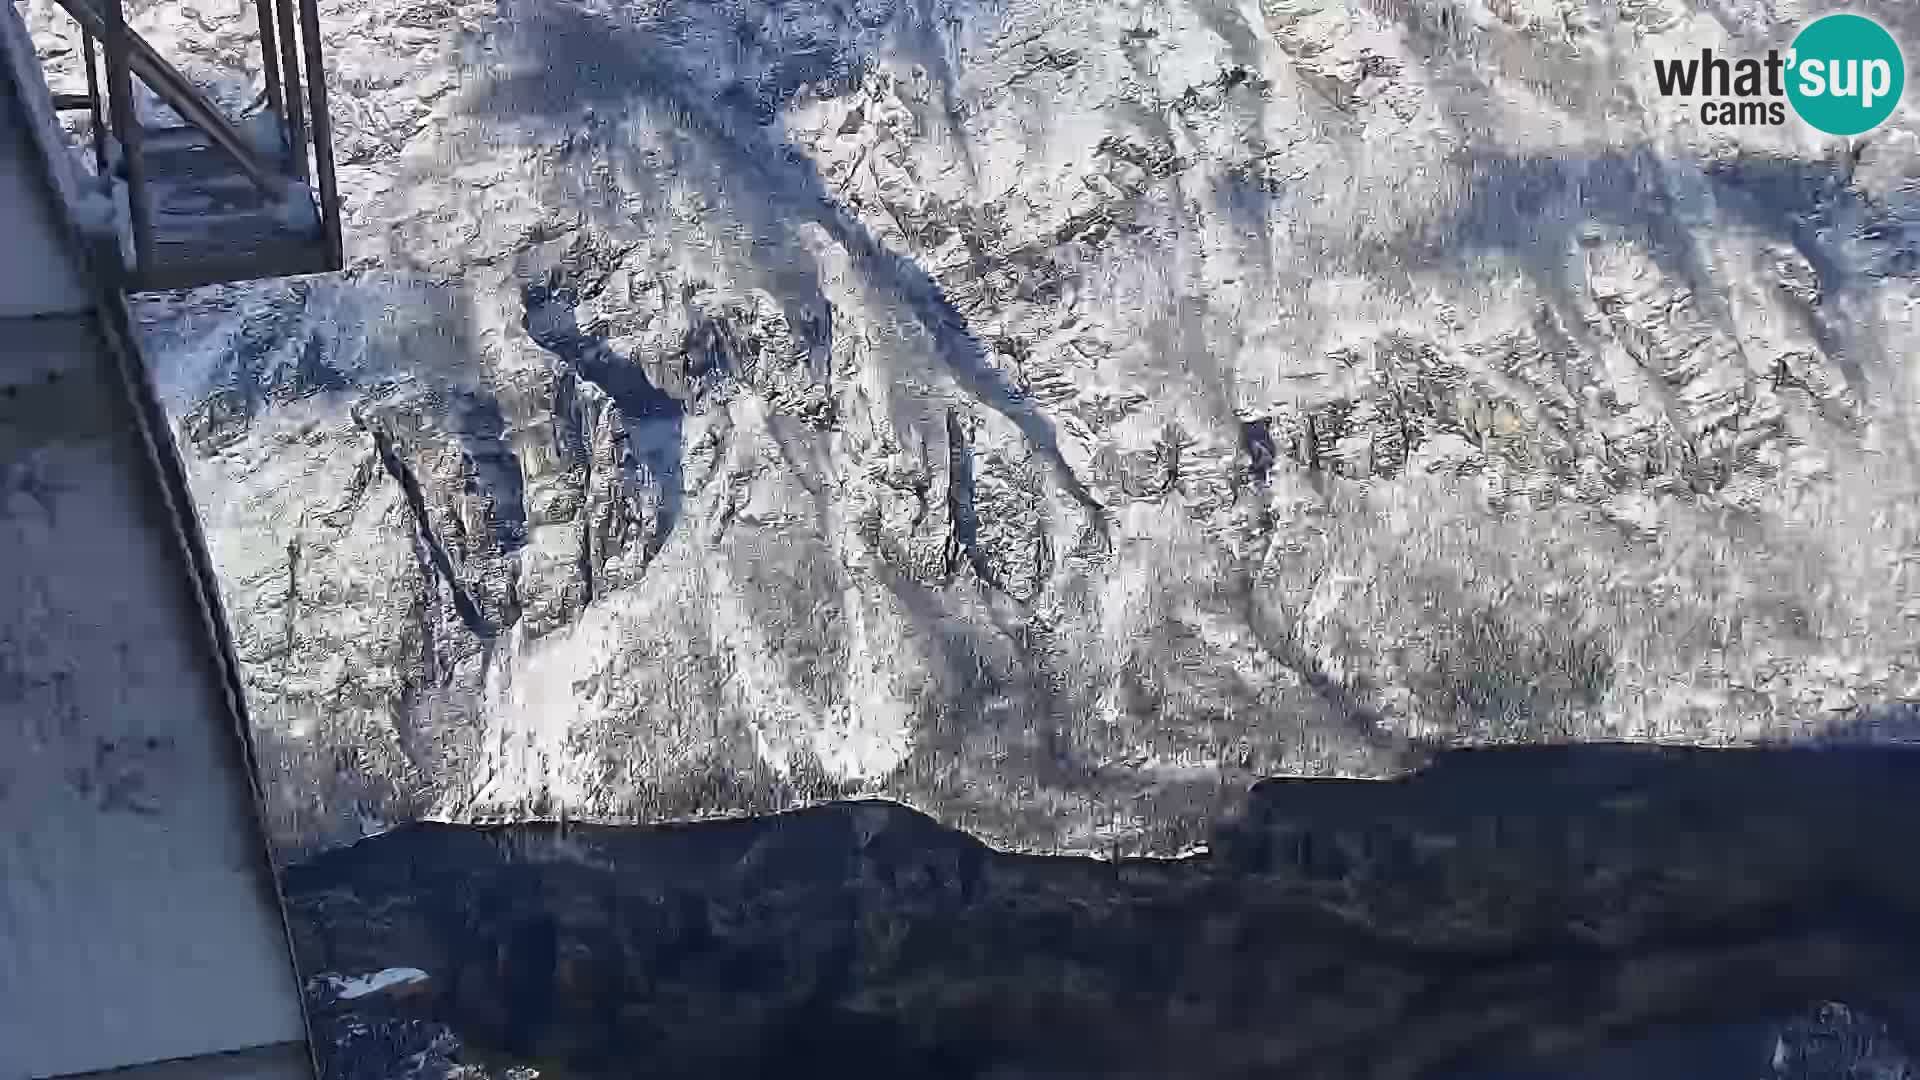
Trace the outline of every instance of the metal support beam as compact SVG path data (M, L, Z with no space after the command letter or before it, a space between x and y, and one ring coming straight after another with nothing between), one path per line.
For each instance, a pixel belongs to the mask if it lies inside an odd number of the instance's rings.
M302 91L300 71L300 53L297 40L295 19L288 0L276 0L276 21L281 46L283 83L287 109L286 117L294 179L304 183L307 178L305 102Z
M321 221L330 262L337 266L342 264L343 254L336 179L331 146L331 126L316 0L299 0L308 82L308 92L312 110L312 131Z
M265 89L269 109L280 119L283 126L282 135L284 139L285 104L282 94L280 70L271 0L255 0L256 17L260 39Z
M141 149L143 130L138 118L129 63L129 36L121 0L102 0L103 40L106 56L110 107L114 135L120 148L120 168L125 180L134 250L134 272L153 263L153 230L146 189Z
M106 144L106 130L101 105L101 97L93 36L82 27L83 56L86 67L87 94L91 121L91 138L95 161L95 176L102 182L106 191L111 192L111 179Z

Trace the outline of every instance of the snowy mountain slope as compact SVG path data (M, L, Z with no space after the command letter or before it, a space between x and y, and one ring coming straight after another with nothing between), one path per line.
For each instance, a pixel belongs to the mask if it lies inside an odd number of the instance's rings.
M222 569L290 851L408 816L674 817L884 792L997 842L1040 849L1178 849L1255 775L1394 772L1435 741L1629 738L1718 742L1888 731L1920 700L1915 331L1916 120L1908 108L1851 153L1805 127L1710 129L1652 87L1651 57L1786 44L1806 6L1669 0L1166 0L1157 3L741 2L323 3L352 273L154 299L143 309ZM138 10L133 22L184 68L244 101L247 4ZM1919 41L1920 15L1894 2L1861 7ZM59 71L58 9L33 0L44 50Z

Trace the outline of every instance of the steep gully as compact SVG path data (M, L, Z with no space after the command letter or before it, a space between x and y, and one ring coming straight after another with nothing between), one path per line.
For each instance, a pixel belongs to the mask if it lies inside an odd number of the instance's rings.
M643 457L661 493L659 519L644 541L643 562L650 562L671 535L681 515L684 497L681 469L685 404L654 385L639 364L614 352L604 340L581 331L574 310L577 298L569 288L530 284L523 289L524 327L535 342L553 356L566 376L583 380L603 393L617 412L622 480L629 492L639 486L632 469ZM589 600L594 594L592 523L583 530L581 564ZM586 464L588 484L593 482L592 432L581 431L578 451ZM635 445L634 428L641 425L661 429L642 446Z
M371 435L381 465L400 488L415 524L416 535L436 576L448 590L456 612L469 632L482 641L493 639L498 631L468 590L444 544L434 530L420 482L397 449L393 438L376 419L361 415L358 422Z
M1820 1000L1862 1005L1885 1022L1880 1052L1920 1024L1920 954L1910 929L1920 911L1920 871L1903 854L1915 829L1920 755L1895 749L1819 748L1713 751L1592 745L1453 751L1405 781L1266 781L1215 831L1207 850L1183 860L1111 860L1002 854L892 802L840 803L769 817L648 828L413 825L290 868L287 883L299 956L309 974L418 967L432 978L403 997L323 1004L323 1019L447 1025L472 1047L537 1064L547 1076L1286 1076L1290 1077L1691 1076L1685 1056L1647 1033L1699 1030L1727 1075L1768 1075L1783 1054L1766 1022ZM358 1075L337 1055L334 1076Z

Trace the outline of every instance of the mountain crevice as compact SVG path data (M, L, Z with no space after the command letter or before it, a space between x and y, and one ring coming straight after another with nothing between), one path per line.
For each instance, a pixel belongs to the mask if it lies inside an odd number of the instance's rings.
M451 602L462 623L476 638L486 641L495 637L498 631L472 595L435 529L420 482L397 448L394 440L378 420L363 416L359 422L372 438L375 450L384 469L399 487L411 516L419 543L424 547L434 573L448 591Z
M948 450L947 507L950 526L946 558L946 574L950 580L963 565L970 568L984 586L1004 595L1009 592L980 547L980 523L975 495L974 461L971 440L957 412L949 408L945 415Z

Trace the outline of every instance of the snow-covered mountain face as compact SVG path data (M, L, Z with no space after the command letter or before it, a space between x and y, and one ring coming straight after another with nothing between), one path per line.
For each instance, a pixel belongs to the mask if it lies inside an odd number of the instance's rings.
M1394 772L1434 741L1622 738L1730 742L1883 729L1920 700L1920 475L1917 452L1920 116L1911 105L1853 149L1805 127L1703 127L1692 103L1656 92L1652 59L1782 48L1817 7L1797 0L634 0L322 0L351 273L153 299L141 309L219 562L248 680L281 843L302 852L404 817L568 816L625 820L768 808L856 793L888 793L992 841L1027 848L1177 850L1255 775ZM251 4L164 2L136 10L133 25L237 108L253 95ZM50 0L27 4L51 69L76 81L72 29ZM1897 0L1852 5L1920 43L1920 9Z

